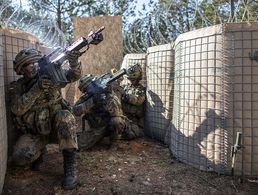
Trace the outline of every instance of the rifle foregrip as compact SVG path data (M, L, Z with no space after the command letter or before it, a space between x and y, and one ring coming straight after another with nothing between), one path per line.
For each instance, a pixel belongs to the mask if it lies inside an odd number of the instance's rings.
M99 28L95 33L96 34L98 34L104 30L106 28L103 26Z

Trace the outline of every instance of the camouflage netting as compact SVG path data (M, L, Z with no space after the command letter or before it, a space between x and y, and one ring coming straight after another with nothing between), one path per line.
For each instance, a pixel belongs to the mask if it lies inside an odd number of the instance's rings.
M0 195L3 187L6 169L7 163L7 133L6 114L5 102L4 79L4 66L3 59L4 55L3 50L4 45L3 44L3 31L0 27L0 111L1 109L0 116Z
M235 170L235 174L254 175L258 176L258 143L257 139L258 131L258 101L257 80L258 60L251 57L258 48L258 23L244 24L240 23L217 25L183 34L178 37L175 44L175 83L173 113L173 119L171 125L171 141L170 148L173 153L179 160L203 170L210 171L215 171L219 173L230 173L232 159L230 155L230 147L234 144L237 132L242 132L243 136L242 143L244 146L237 154Z
M174 81L173 83L174 73L174 52L172 48L172 44L167 44L148 48L147 53L147 63L146 68L147 88L146 93L147 99L146 103L145 120L145 133L153 138L161 141L167 143L168 139L170 122L172 118L173 94L173 89Z

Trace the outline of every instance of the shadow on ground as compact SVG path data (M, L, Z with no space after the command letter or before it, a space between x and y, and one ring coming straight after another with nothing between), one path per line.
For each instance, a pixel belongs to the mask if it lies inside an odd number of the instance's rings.
M239 183L237 178L229 176L220 176L215 173L211 173L203 172L175 160L170 154L169 149L158 143L146 138L132 141L120 141L113 144L110 148L103 142L98 146L88 151L82 151L77 154L77 163L79 184L76 189L69 191L64 191L60 186L63 175L62 160L61 154L58 150L57 145L49 145L47 149L48 151L40 172L33 172L26 168L9 168L7 172L3 195L19 195L42 194L47 195L76 194L258 194L258 180L244 180L244 183Z

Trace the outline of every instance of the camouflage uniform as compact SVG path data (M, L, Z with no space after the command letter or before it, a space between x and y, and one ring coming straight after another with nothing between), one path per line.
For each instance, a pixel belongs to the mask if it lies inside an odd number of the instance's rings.
M122 82L124 77L123 76L121 77L112 83L112 89L115 93L121 102L122 98L123 94L124 94L124 90L122 86L121 87L121 82ZM117 71L117 69L116 68L112 68L111 70L111 74L114 75Z
M56 88L50 89L49 91L45 92L39 89L36 82L26 93L26 83L23 77L17 81L11 84L10 88L11 106L11 110L15 115L21 123L17 125L22 126L24 133L28 135L28 137L33 137L38 144L32 144L29 141L27 145L23 143L22 146L16 143L15 149L14 156L15 162L20 164L24 162L19 160L23 155L28 156L28 154L22 153L25 151L23 147L27 148L35 154L43 147L49 142L54 142L58 141L61 150L73 148L77 148L76 133L76 124L75 119L71 112L67 108L63 99L62 100L60 89ZM28 162L34 161L38 156L30 154L32 158L27 158ZM80 71L76 70L74 71L78 71L78 76L80 75ZM31 148L31 147L35 145L36 148Z
M125 118L123 115L121 103L119 99L116 95L111 88L110 88L103 93L95 95L87 98L87 94L81 97L77 102L73 108L74 114L78 116L84 115L82 120L87 120L89 128L78 134L78 142L79 148L83 148L87 149L93 146L104 137L108 136L112 139L117 139L117 136L121 134L121 132L125 127ZM88 75L81 79L82 80L86 78L88 80L85 82L91 82L94 76ZM78 87L82 90L80 86Z
M134 82L136 82L134 84L130 83L124 86L124 92L122 100L122 105L123 111L126 117L128 117L132 122L127 126L131 126L130 127L134 133L134 137L138 137L142 135L143 135L144 121L144 107L145 97L146 99L145 93L146 89L138 82L141 80L142 74L142 70L140 65L138 65L133 71L128 73L128 77L129 81Z
M49 88L42 88L43 84L40 84L40 78L37 78L37 75L31 78L26 76L24 72L21 72L28 66L34 66L33 64L37 63L38 59L41 57L40 52L34 49L24 49L15 57L15 70L18 75L24 75L19 79L11 83L9 92L11 103L11 110L14 115L17 127L24 132L17 142L14 147L14 152L12 158L14 163L18 165L25 165L33 162L40 157L42 149L49 143L54 143L58 142L59 146L67 160L63 160L70 166L73 160L74 153L73 151L78 148L76 133L76 121L74 115L70 112L66 103L61 94L61 88L66 85L57 87L49 85ZM80 64L76 63L72 66L69 59L70 69L66 70L65 75L69 82L73 82L79 79L81 75L81 68ZM72 185L76 182L69 177L69 182L74 182ZM74 59L78 59L78 57L71 57Z

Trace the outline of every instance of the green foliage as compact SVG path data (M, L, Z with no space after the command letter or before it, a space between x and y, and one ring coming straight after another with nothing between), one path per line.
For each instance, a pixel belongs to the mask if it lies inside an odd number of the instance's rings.
M7 19L11 16L14 10L14 8L10 6L8 5L10 5L12 1L10 0L0 0L0 24L1 24L5 23Z
M72 17L77 16L100 16L109 15L114 16L119 15L123 15L123 23L126 24L127 22L126 18L130 15L134 15L134 11L135 7L134 2L137 0L118 0L114 1L106 0L90 0L86 1L82 0L28 0L33 9L39 10L43 10L52 14L56 19L57 25L67 36L67 40L71 40L73 36L72 33L73 30L72 25Z
M257 0L159 0L156 4L154 0L149 0L145 2L140 10L136 14L136 6L137 0L50 0L28 0L30 7L30 11L21 11L23 23L29 22L32 18L39 19L43 16L35 14L35 10L50 15L56 20L56 24L65 34L68 41L73 38L72 18L75 16L104 16L108 15L112 16L123 15L124 44L126 48L133 48L130 50L136 52L139 51L144 52L147 47L159 44L163 44L175 39L181 34L188 31L208 26L227 22L254 21L258 21L258 5ZM1 20L10 17L15 9L9 6L1 13ZM11 4L11 0L0 0L0 8L5 6ZM231 17L231 12L234 17Z
M239 5L238 13L237 16L237 20L240 21L257 21L258 19L258 4L257 0L243 0Z

